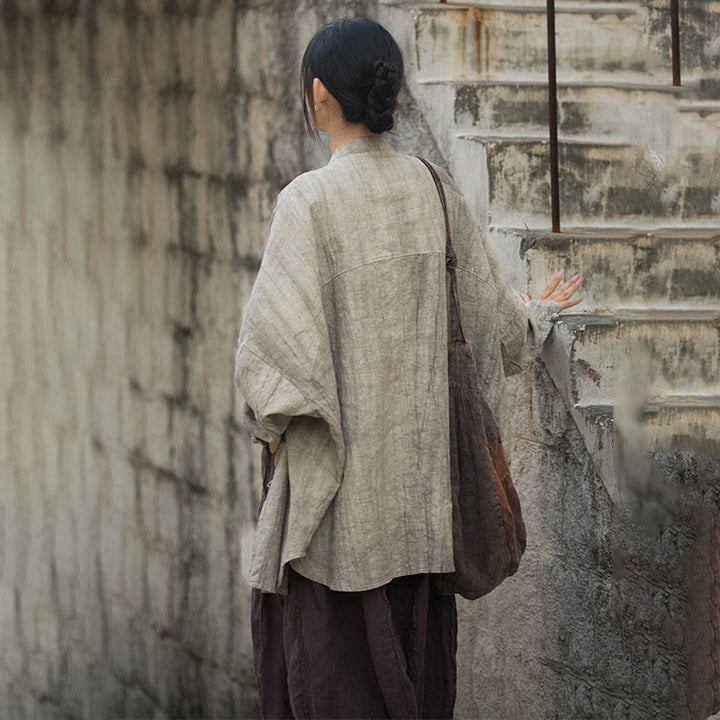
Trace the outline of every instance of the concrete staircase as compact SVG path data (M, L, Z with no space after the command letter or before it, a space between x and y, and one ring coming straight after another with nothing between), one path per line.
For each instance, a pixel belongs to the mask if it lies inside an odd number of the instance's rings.
M560 268L586 275L583 308L560 319L544 353L548 369L566 401L612 498L618 498L617 470L613 450L618 428L649 448L688 448L707 455L720 456L720 72L712 37L698 50L698 28L720 26L720 3L699 2L688 15L688 60L682 88L672 87L666 6L654 0L610 2L557 0L558 76L562 234L550 233L545 3L529 0L448 4L379 0L379 17L403 47L409 90L433 132L440 151L490 237L514 285L536 295Z

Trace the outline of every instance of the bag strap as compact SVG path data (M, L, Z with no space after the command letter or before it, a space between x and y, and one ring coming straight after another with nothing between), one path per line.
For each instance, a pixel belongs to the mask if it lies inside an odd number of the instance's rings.
M418 159L425 164L434 180L441 203L444 215L446 238L446 267L449 269L454 269L457 263L457 259L451 241L451 235L446 196L442 182L435 168L425 159L418 156Z
M442 182L435 168L424 158L417 156L420 161L427 167L435 183L443 211L446 235L446 268L448 275L447 283L448 301L448 336L449 342L467 342L461 317L457 284L457 279L455 269L457 265L457 258L452 244L449 217L445 192Z

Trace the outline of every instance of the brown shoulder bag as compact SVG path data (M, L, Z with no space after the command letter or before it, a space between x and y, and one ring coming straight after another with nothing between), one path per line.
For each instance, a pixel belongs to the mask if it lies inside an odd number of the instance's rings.
M448 322L448 363L450 431L450 465L453 523L453 544L455 572L434 575L435 588L443 594L457 593L468 599L475 599L489 593L507 577L515 573L526 545L526 533L517 492L512 482L496 422L481 389L472 350L466 338L461 318L455 269L457 260L452 244L446 197L442 183L436 171L427 160L419 158L429 169L437 188L445 218Z

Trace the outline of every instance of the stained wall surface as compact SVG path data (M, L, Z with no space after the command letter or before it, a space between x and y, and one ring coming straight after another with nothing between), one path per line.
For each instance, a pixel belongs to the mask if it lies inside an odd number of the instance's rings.
M325 151L308 145L302 129L297 77L299 58L311 33L328 18L360 10L362 3L244 2L61 2L4 2L0 23L0 579L0 718L252 717L257 715L249 633L249 590L242 579L257 503L257 455L237 423L232 371L241 313L259 263L275 195L293 176L323 160Z

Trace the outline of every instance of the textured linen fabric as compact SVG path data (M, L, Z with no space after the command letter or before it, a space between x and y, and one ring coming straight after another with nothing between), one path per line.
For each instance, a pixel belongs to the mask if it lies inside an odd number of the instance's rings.
M360 591L378 587L399 576L453 571L452 514L449 479L446 280L444 220L435 185L426 167L416 158L394 152L381 136L350 140L335 151L326 167L300 175L279 194L261 267L245 312L236 354L235 381L245 402L241 421L252 434L269 442L284 439L277 454L274 478L259 517L248 582L266 592L287 593L287 563L305 577L340 591ZM503 432L507 427L503 396L505 375L520 371L532 362L561 305L536 301L526 304L507 284L479 226L454 182L438 167L447 194L464 325L473 349L484 392Z

